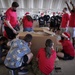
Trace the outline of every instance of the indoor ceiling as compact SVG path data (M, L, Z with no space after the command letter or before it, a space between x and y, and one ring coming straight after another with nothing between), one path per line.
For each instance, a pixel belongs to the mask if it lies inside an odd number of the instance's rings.
M6 11L6 9L10 7L12 2L15 1L16 1L20 4L19 5L18 11L22 11L21 12L17 12L21 15L22 15L26 12L28 11L29 12L34 13L38 13L39 11L42 12L47 11L51 12L56 11L56 12L60 11L66 6L65 1L66 1L70 2L71 0L0 0L0 13L2 11ZM73 2L75 5L75 0L72 0Z

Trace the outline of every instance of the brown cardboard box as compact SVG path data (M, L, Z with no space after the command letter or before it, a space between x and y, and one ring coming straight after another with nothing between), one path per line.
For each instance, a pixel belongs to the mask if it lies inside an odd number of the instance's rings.
M49 27L37 27L33 28L34 32L43 32L44 28L45 30L49 30Z
M33 21L33 28L38 27L39 27L39 22L37 21Z
M22 38L23 39L26 34L31 34L33 36L31 49L34 55L36 55L37 51L41 48L44 48L45 46L45 42L47 39L51 39L54 43L54 48L56 48L56 37L54 36L46 35L46 33L41 34L33 33L26 32L23 32L19 33L20 38Z
M39 28L35 28L33 29L34 31L35 32L43 32L43 29L38 27Z

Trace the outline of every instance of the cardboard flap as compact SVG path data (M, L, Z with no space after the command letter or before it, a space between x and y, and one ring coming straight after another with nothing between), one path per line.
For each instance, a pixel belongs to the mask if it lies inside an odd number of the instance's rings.
M47 30L45 29L43 29L44 32L51 35L55 35L55 33Z

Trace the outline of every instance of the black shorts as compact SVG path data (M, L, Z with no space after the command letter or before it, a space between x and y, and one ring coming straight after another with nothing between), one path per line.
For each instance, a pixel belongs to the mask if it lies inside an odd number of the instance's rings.
M22 66L26 66L27 65L28 57L26 54L23 58L23 61Z
M4 27L6 32L9 39L12 39L16 37L16 34L14 33L13 32L9 27Z
M64 58L61 59L66 60L71 60L75 58L73 57L68 54L67 54L63 51L62 51L64 54Z
M28 56L26 55L24 56L23 57L23 62L21 66L16 68L10 68L6 66L5 67L12 70L20 69L22 67L27 66Z

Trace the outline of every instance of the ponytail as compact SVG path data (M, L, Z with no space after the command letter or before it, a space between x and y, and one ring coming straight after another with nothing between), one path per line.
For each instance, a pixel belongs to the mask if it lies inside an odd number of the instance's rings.
M52 40L48 39L47 39L45 44L46 48L45 46L46 57L49 58L50 58L50 57L52 53L52 50L51 52L52 49L51 50L53 43L52 44Z

